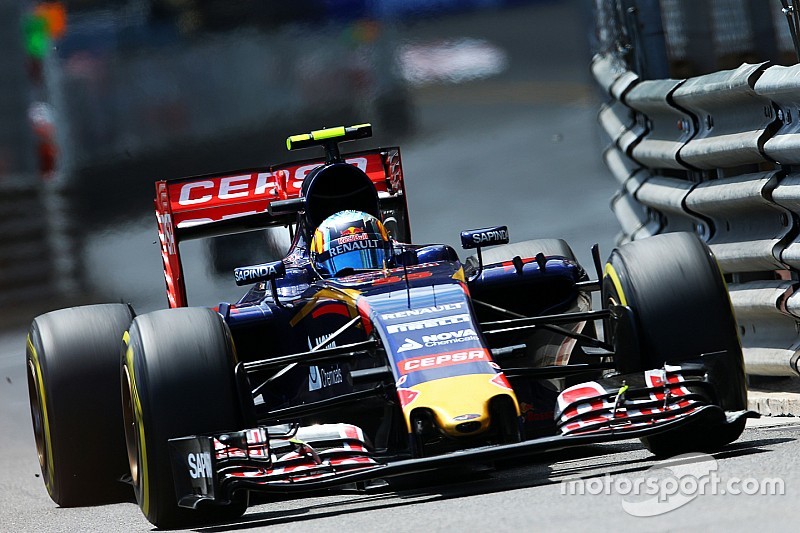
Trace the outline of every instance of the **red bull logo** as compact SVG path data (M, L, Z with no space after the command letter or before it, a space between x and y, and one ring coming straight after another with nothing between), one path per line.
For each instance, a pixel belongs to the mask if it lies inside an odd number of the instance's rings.
M368 237L365 233L364 229L352 226L351 226L341 232L341 237L336 241L340 244L361 240L367 239Z

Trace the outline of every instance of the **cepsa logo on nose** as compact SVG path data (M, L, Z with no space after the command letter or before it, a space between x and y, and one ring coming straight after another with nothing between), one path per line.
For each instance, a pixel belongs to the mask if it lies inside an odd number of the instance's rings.
M417 357L406 359L400 362L400 367L401 373L406 374L418 371L444 367L459 364L475 362L489 362L488 352L484 349L440 353L434 355Z
M178 204L182 206L189 206L208 203L214 200L222 201L247 198L268 195L275 195L276 180L274 172L253 173L194 181L182 185L178 197ZM302 165L294 169L285 169L289 173L288 186L290 194L297 194L305 178L318 164ZM347 162L366 172L368 159L361 157L346 160Z

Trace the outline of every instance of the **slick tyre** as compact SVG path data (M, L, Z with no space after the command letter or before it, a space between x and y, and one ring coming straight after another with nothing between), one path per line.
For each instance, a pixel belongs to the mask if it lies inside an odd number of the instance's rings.
M230 504L190 510L178 506L174 486L168 440L177 437L242 429L243 423L234 380L235 359L229 330L217 312L204 308L179 308L153 312L137 317L124 339L121 369L123 408L128 461L137 502L148 520L158 528L175 528L201 525L233 519L242 515L247 508L247 493L238 494Z
M130 307L121 303L70 308L51 312L34 319L27 338L26 358L27 378L34 435L43 479L51 498L62 507L92 505L130 500L132 493L129 486L120 480L128 473L119 394L119 343L135 315Z
M725 411L741 411L747 406L744 364L737 326L723 276L712 252L696 235L688 233L673 233L653 237L623 245L613 251L606 266L602 289L604 306L626 305L631 311L629 319L618 321L610 336L615 347L617 368L622 373L632 373L661 367L666 363L675 363L698 358L703 354L725 351L730 359L726 376L715 376L715 382L725 384L725 390L718 390L717 404ZM724 420L704 424L700 427L688 427L642 439L643 444L656 455L672 455L689 451L706 451L716 449L737 439L744 429L745 419L727 425Z

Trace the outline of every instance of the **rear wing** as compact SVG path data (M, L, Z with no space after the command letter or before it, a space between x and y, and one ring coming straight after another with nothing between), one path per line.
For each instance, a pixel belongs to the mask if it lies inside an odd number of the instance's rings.
M270 213L270 205L274 202L299 198L303 180L315 168L325 163L324 157L273 166L170 180L157 181L155 205L168 299L170 308L188 306L180 256L180 243L186 240L244 232L269 227L288 226L296 222L296 213ZM410 242L410 230L400 152L398 146L350 153L343 156L344 160L365 172L376 188L385 225L396 240Z

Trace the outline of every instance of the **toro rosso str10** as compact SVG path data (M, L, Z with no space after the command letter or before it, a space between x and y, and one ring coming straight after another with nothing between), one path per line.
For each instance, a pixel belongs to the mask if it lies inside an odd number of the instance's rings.
M462 231L462 246L473 253L462 258L450 246L412 244L399 148L383 148L341 155L339 142L371 136L369 124L321 130L288 138L288 149L322 146L326 157L263 168L158 182L155 201L169 309L136 316L129 305L109 304L60 310L35 318L28 337L27 356L31 411L44 481L53 500L63 506L95 504L135 495L145 517L160 528L205 523L240 516L252 491L283 493L314 490L475 462L482 463L581 444L638 438L656 455L718 448L739 438L748 415L741 348L724 279L710 250L693 234L669 234L621 245L602 266L596 245L593 249L595 279L590 279L564 240L546 239L510 244L506 226ZM238 301L211 308L188 307L179 247L185 240L266 228L286 227L293 243L281 261L237 267L232 278L249 289ZM602 308L591 309L591 293L600 291Z

